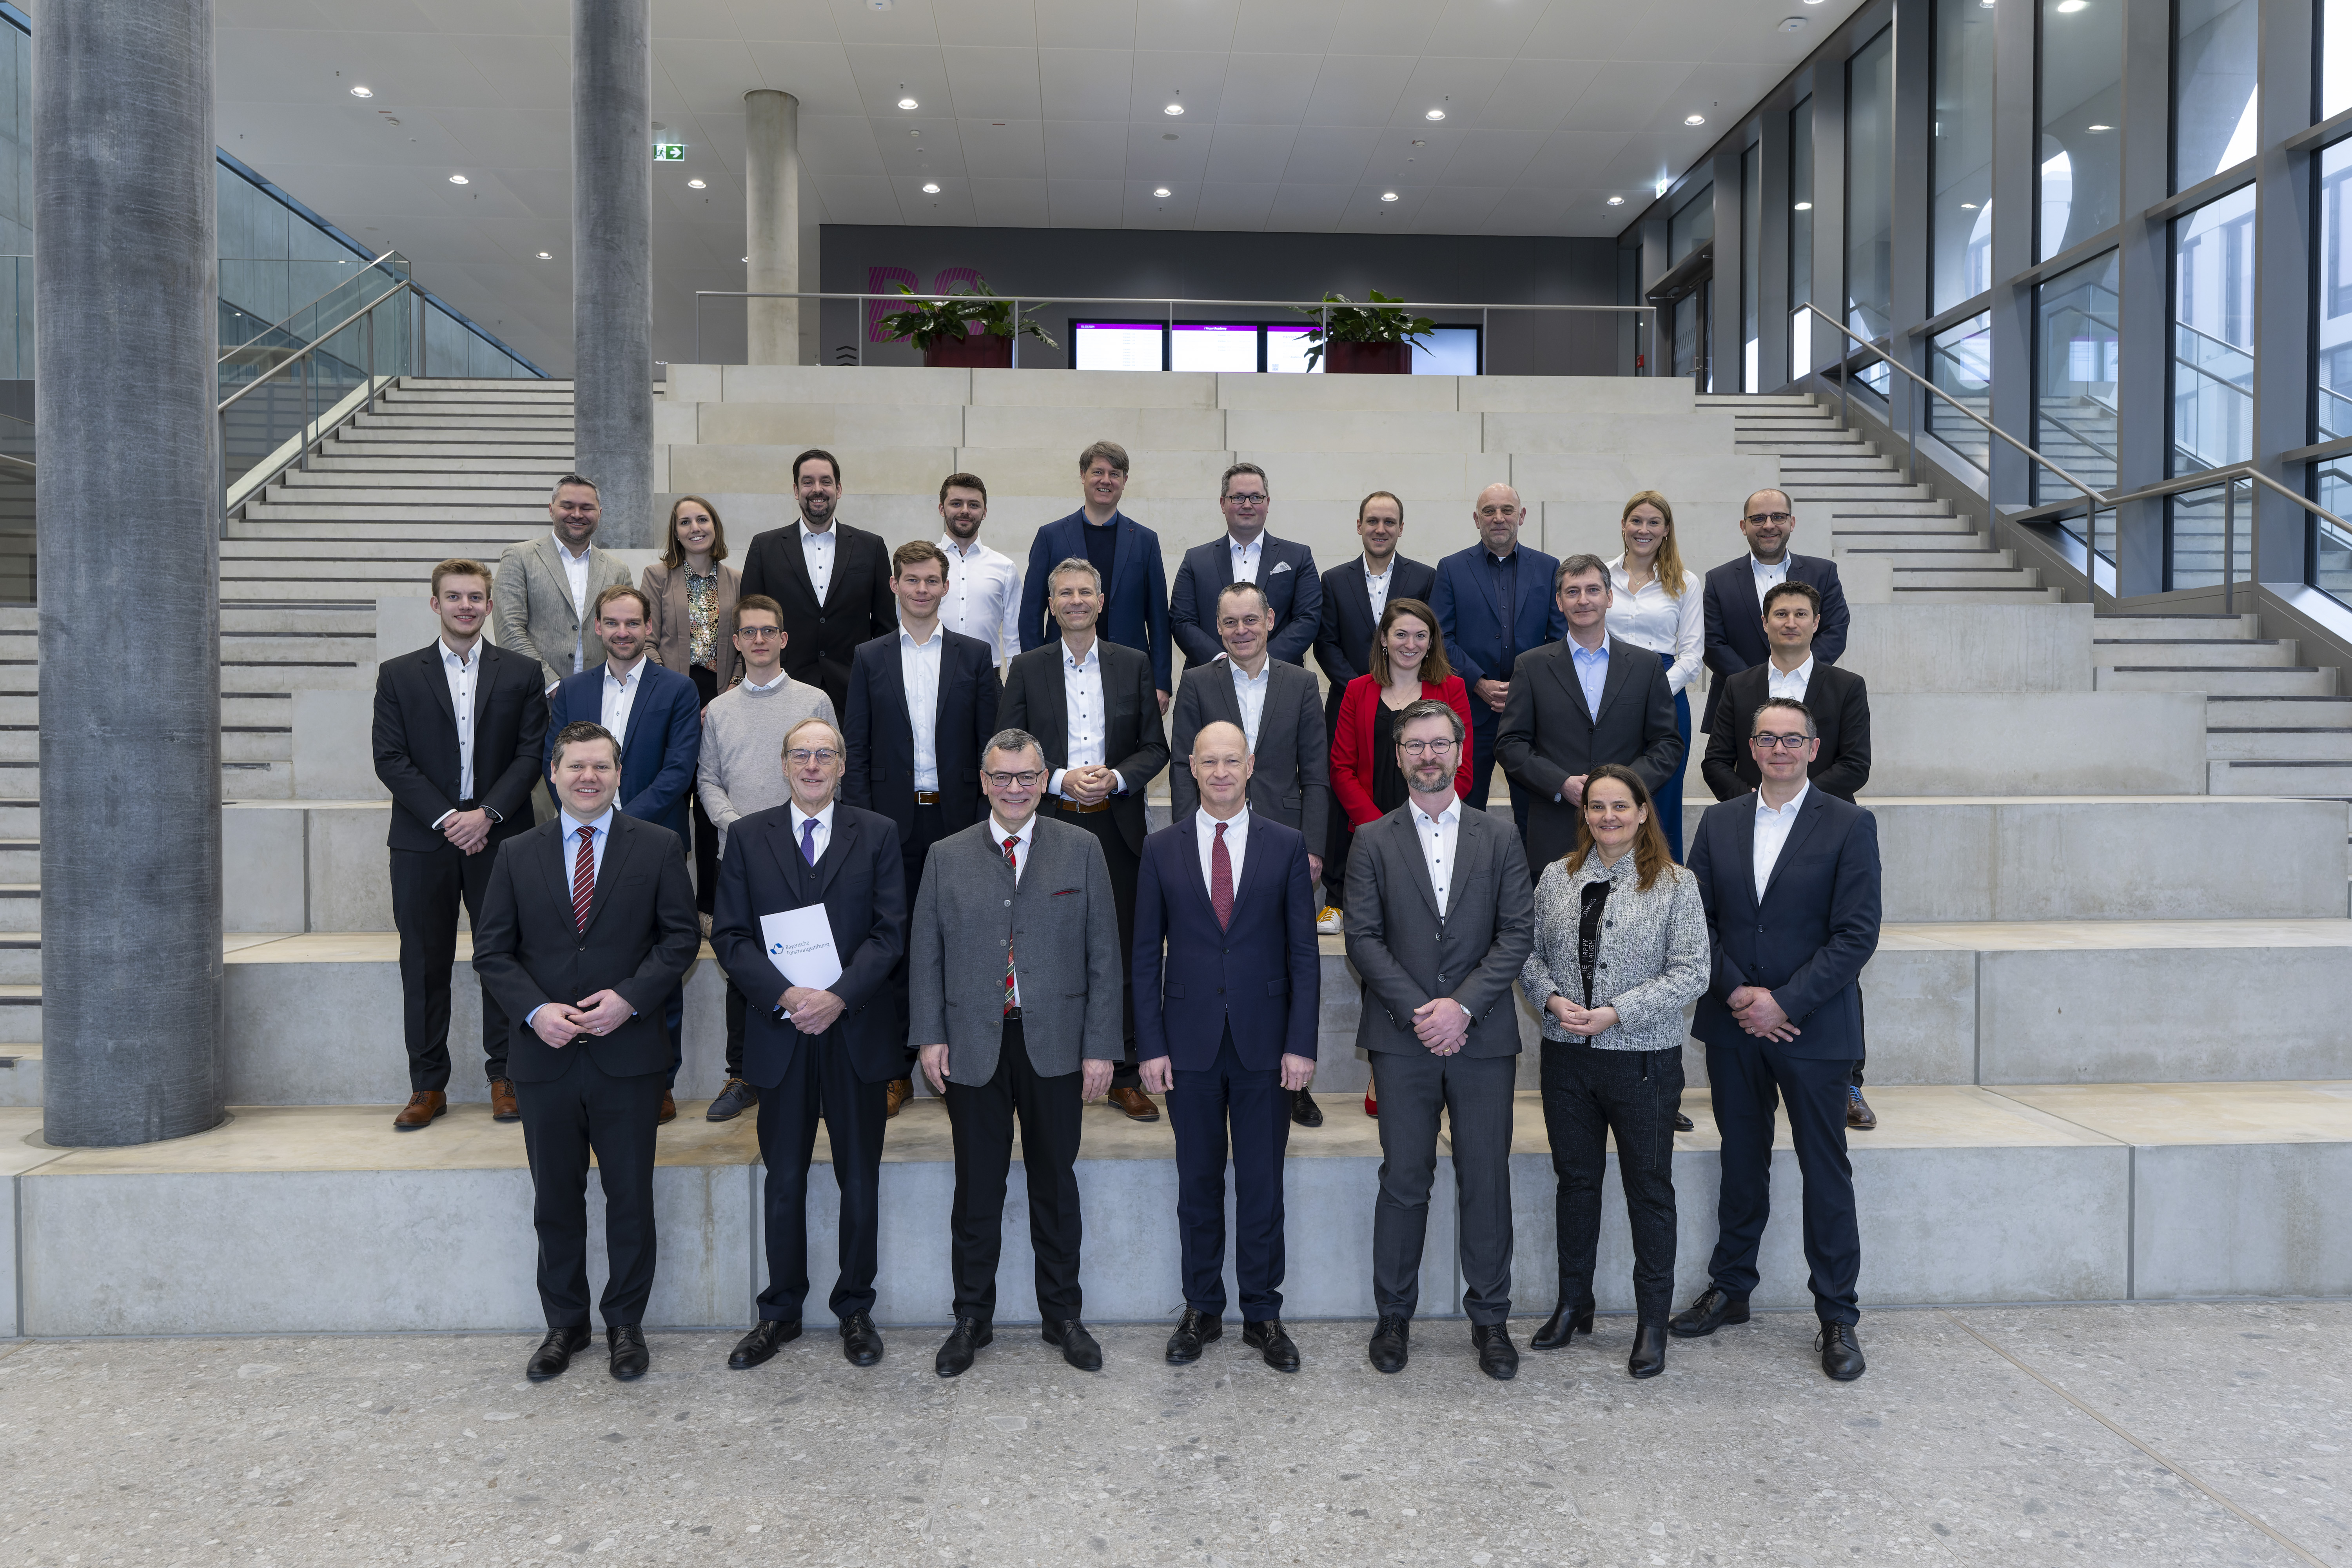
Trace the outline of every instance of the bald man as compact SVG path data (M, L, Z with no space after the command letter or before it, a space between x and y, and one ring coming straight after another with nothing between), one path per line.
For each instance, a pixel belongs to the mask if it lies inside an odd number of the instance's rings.
M1433 604L1448 661L1469 687L1472 721L1472 783L1465 805L1486 810L1496 761L1496 736L1517 659L1522 654L1566 637L1566 619L1553 598L1552 583L1559 560L1519 542L1528 511L1517 489L1499 481L1481 490L1471 515L1478 542L1438 563ZM1524 837L1529 806L1522 785L1509 784L1517 826Z

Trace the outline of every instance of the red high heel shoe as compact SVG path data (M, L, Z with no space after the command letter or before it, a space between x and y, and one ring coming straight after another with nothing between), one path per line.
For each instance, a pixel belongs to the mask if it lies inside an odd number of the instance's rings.
M1364 1099L1363 1105L1364 1112L1368 1118L1377 1119L1379 1114L1377 1100L1372 1092L1368 1091Z

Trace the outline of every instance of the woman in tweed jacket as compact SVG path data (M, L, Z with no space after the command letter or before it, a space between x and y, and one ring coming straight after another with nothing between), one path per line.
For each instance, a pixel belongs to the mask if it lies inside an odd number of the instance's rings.
M1559 1292L1555 1313L1532 1342L1533 1349L1565 1348L1578 1329L1592 1332L1594 1272L1607 1139L1613 1131L1632 1230L1637 1324L1628 1371L1639 1379L1663 1371L1675 1248L1675 1206L1671 1168L1675 1121L1683 1083L1684 1007L1701 994L1709 975L1709 948L1704 910L1695 876L1673 862L1645 786L1629 768L1603 763L1586 778L1576 847L1541 872L1536 893L1537 936L1520 982L1542 1017L1541 1095L1557 1184L1556 1227Z

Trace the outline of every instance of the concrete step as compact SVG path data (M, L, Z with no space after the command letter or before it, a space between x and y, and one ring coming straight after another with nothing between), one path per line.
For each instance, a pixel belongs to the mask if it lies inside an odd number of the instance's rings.
M1796 452L1865 445L1859 432L1839 431L1832 425L1817 429L1765 432L1742 429L1735 430L1734 440L1737 448L1754 451Z
M429 441L394 436L355 435L339 439L330 455L339 458L366 456L407 462L421 458L494 460L502 464L569 463L573 448L570 440L529 442L500 439L455 439ZM550 482L564 469L558 468L549 474Z
M1925 566L1912 569L1897 562L1893 578L1897 592L1912 589L2028 591L2041 587L2038 568L1994 565L1958 567Z
M22 883L37 883L39 875L39 841L36 838L0 838L0 879ZM17 977L0 973L0 983L12 982Z
M42 1042L40 986L37 984L0 984L0 1056L11 1055L17 1047L37 1047Z
M2283 763L2294 762L2352 763L2352 727L2271 728L2215 728L2208 725L2207 755L2212 761Z
M415 501L382 504L346 504L304 500L299 503L252 501L243 510L253 521L297 521L318 523L370 524L412 522L471 521L478 531L518 538L533 524L546 526L545 506L525 503L465 505L456 502Z
M1850 479L1869 482L1885 482L1885 476L1898 468L1894 459L1867 449L1851 452L1802 453L1782 458L1782 476L1788 479L1831 482Z
M1793 501L1816 511L1825 505L1834 505L1840 510L1854 510L1848 503L1919 503L1948 510L1948 503L1938 501L1928 486L1880 481L1858 481L1849 484L1806 483L1791 481L1784 487ZM1904 510L1901 506L1889 505L1889 511Z
M295 783L291 760L246 760L223 763L223 789L225 805L244 801L285 801L294 799Z
M290 725L241 725L224 722L220 731L223 763L282 763L290 765L292 755L292 732ZM37 721L29 724L0 723L0 762L37 763L39 756L39 728Z
M0 938L0 983L37 984L40 980L40 943L37 934L18 933Z
M373 536L349 540L320 539L232 539L222 541L222 562L316 562L329 563L371 560L395 560L422 563L427 569L455 552L487 555L494 567L498 552L509 541L477 534L466 540L387 540Z
M538 384L518 383L513 392L454 391L437 387L403 384L389 389L379 400L379 406L423 409L461 408L571 409L574 403L571 390L542 389Z
M1898 574L1939 569L1960 571L1993 567L2012 568L2016 565L2013 552L1980 546L1947 547L1939 543L1916 539L1900 543L1848 544L1842 537L1832 553L1840 559L1857 556L1888 560ZM1963 542L1979 536L1960 536Z
M2202 668L2297 668L2299 644L2292 639L2235 640L2116 637L2100 635L2106 629L2095 625L2093 657L2095 665L2143 668L2158 667L2177 658L2182 666Z
M38 882L0 883L0 931L36 932L41 928Z
M302 659L279 659L234 662L224 659L222 676L224 683L247 692L291 692L299 690L341 690L362 691L373 689L375 671L372 651L366 660Z
M2228 696L2331 697L2336 695L2336 670L2332 667L2278 667L2256 668L2220 665L2195 667L2170 664L2152 666L2100 666L2094 670L2095 689L2126 691L2189 691Z
M231 519L225 542L284 541L332 544L360 539L390 542L405 542L457 546L478 544L488 531L471 522L460 521L425 522L380 523L363 526L299 520ZM499 539L499 550L520 535L509 533ZM498 551L491 551L488 559L494 566Z
M1832 527L1832 536L1839 548L1881 544L1891 547L1915 546L1926 548L1992 548L1991 536L1973 529L1967 519L1947 517L1919 518L1894 518L1842 521Z
M2094 639L2126 638L2157 638L2171 640L2228 641L2254 638L2260 636L2260 616L2252 613L2233 615L2094 616Z
M2207 697L2206 709L2208 727L2264 729L2352 729L2352 698L2331 695L2316 696L2214 695Z
M2213 761L2210 763L2209 793L2215 795L2305 796L2352 801L2352 762L2334 763L2319 761Z
M363 411L356 415L348 429L402 427L433 431L484 428L535 430L570 429L573 422L569 407L530 408L513 405L483 406L437 408L394 405L390 410Z
M273 498L281 490L289 498L315 495L327 500L336 499L332 492L375 486L395 489L456 490L489 495L507 501L518 494L545 502L550 489L531 476L518 476L506 472L477 474L453 473L419 468L390 473L349 469L340 467L291 471L270 487Z
M283 505L354 505L488 506L546 505L546 488L534 482L494 487L477 482L464 485L394 482L376 476L330 475L337 482L269 486L262 500Z
M279 555L258 559L225 557L221 567L224 593L240 584L276 582L311 591L323 584L357 592L365 584L394 583L413 587L419 583L420 563L425 569L441 558L436 552L408 553L395 559L289 557Z
M1817 521L1826 515L1833 527L1849 526L1885 519L1906 518L1951 519L1954 515L1949 503L1939 500L1909 500L1898 498L1885 500L1832 500L1798 503L1802 516Z

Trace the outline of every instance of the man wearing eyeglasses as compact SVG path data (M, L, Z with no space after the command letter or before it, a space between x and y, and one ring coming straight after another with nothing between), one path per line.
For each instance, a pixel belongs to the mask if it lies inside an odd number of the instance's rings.
M1191 667L1206 666L1225 655L1216 622L1220 593L1232 583L1255 583L1264 595L1274 620L1266 648L1272 660L1300 666L1320 630L1322 589L1309 546L1272 537L1267 531L1272 496L1263 468L1245 460L1230 466L1222 476L1220 503L1226 525L1225 537L1186 551L1173 585L1170 618L1173 637Z
M1784 580L1811 584L1820 597L1820 612L1811 651L1822 665L1834 664L1845 649L1850 616L1835 564L1830 559L1796 554L1789 546L1795 526L1792 504L1784 489L1769 489L1753 492L1744 503L1739 525L1750 546L1748 554L1712 569L1706 576L1703 602L1705 626L1704 661L1718 679L1711 682L1700 729L1712 734L1728 677L1766 662L1770 652L1763 624L1764 595Z

